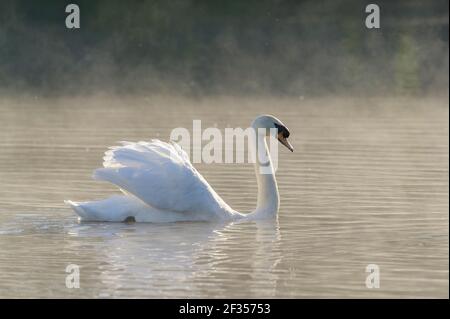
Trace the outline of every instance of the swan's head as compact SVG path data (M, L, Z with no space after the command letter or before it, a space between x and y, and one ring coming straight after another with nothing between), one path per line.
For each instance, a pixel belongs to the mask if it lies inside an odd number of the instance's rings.
M252 127L253 127L257 130L258 134L265 134L260 131L265 132L266 137L271 135L275 134L274 138L277 138L279 142L289 149L293 153L293 147L287 139L289 137L290 133L288 129L280 120L275 117L271 115L261 115L256 118L252 123ZM258 130L261 128L266 130ZM274 128L276 130L270 130Z

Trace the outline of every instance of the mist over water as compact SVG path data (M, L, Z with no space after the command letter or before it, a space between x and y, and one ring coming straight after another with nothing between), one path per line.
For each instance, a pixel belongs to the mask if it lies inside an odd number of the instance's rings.
M24 99L20 102L3 99L0 104L0 296L9 297L263 297L448 297L448 105L445 99L365 98L280 99L230 98L191 99L184 97L123 98L103 96L95 98ZM224 128L228 125L246 127L257 113L274 113L289 126L294 153L280 148L277 178L282 202L277 221L238 224L176 223L162 225L101 223L78 224L75 214L62 202L66 199L84 201L104 198L120 192L114 186L91 179L92 170L101 166L104 151L119 140L139 141L154 138L167 140L173 127L191 127L193 119L201 119L204 126ZM255 208L257 189L252 164L194 164L225 201L238 211L249 212ZM81 266L80 289L67 289L65 285L65 266L73 263ZM373 262L380 266L381 289L367 289L365 267Z
M448 298L448 111L448 1L377 1L381 9L381 29L371 31L365 27L365 1L226 1L75 1L81 9L81 29L65 29L65 1L5 1L0 2L0 297L94 297L233 298L279 297L405 298L428 297ZM175 127L192 128L193 119L201 120L204 128L248 127L257 114L273 114L289 126L294 153L279 147L277 178L282 203L277 220L254 223L179 223L165 224L79 223L74 213L62 202L67 199L78 201L101 199L120 192L114 186L91 180L92 171L101 165L104 152L118 141L167 140ZM257 190L252 164L200 164L194 165L227 204L244 213L255 209ZM381 269L381 288L366 289L366 265L376 263ZM80 264L80 289L67 289L65 283L67 264Z

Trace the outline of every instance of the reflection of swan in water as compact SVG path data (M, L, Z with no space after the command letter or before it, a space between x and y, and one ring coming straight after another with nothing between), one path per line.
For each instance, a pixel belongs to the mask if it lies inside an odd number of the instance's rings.
M156 224L103 224L92 226L88 224L77 225L69 228L70 237L84 237L83 244L87 237L96 240L95 251L90 253L94 255L99 265L98 279L102 283L99 295L130 297L136 296L151 297L217 297L248 292L253 295L258 290L260 296L270 296L274 294L278 276L275 268L281 257L278 224L276 220L269 220L247 223L231 223L226 225L221 223L200 223L196 222ZM72 244L78 241L71 240Z
M196 264L204 265L203 272L199 272L194 279L196 286L200 287L206 282L214 287L214 297L228 298L226 297L247 298L251 296L266 297L275 297L279 275L278 266L282 260L283 256L281 248L281 236L277 220L263 220L250 223L232 223L219 232L217 236L211 239L196 257Z
M245 219L250 220L272 218L277 215L279 204L279 195L273 167L270 159L266 138L272 136L292 151L293 149L287 139L290 133L281 121L270 115L258 116L253 122L251 128L257 138L251 139L250 146L258 155L255 164L258 187L257 208L251 213L246 215L235 211L223 201L191 163L187 154L175 143L169 144L156 140L149 143L144 142L134 143L124 142L122 146L114 147L105 154L103 168L97 169L94 174L94 178L113 183L123 190L125 194L120 196L114 196L101 201L78 203L66 201L83 220L90 221L117 221L132 220L146 222L203 221L217 221Z

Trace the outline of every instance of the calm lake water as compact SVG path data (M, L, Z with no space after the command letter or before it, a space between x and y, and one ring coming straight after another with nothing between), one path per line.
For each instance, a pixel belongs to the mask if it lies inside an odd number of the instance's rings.
M228 98L190 99L154 97L124 98L100 96L88 98L42 99L38 98L0 98L0 297L102 297L165 297L267 297L271 298L336 297L407 297L449 297L448 231L449 187L448 179L449 111L447 98L326 99ZM225 224L203 223L142 224L103 223L79 223L74 213L62 203L64 199L81 200L101 199L118 192L114 186L90 179L93 169L101 166L103 152L120 140L136 141L157 138L168 140L170 132L174 127L185 127L192 131L192 119L202 119L202 127L247 127L255 115L269 113L280 118L290 128L294 154L280 147L277 177L281 199L278 221L250 222ZM199 170L216 190L233 208L243 212L250 212L256 204L256 184L252 164L195 164ZM380 269L380 289L368 289L365 284L367 264L377 264ZM80 265L80 289L66 289L66 267L70 264Z

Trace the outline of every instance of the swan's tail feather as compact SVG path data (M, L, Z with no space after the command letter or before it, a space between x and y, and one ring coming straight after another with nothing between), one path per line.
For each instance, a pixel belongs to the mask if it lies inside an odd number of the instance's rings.
M102 221L121 222L125 221L130 217L136 217L142 210L146 208L146 205L133 197L124 195L115 195L103 200L86 202L75 202L68 200L64 202L71 207L80 218L80 221Z
M88 219L88 215L89 216L87 213L78 202L74 202L70 200L65 200L64 203L72 208L78 216L82 219Z
M70 206L73 210L80 218L80 220L92 220L92 214L83 207L83 203L71 201L72 200L65 200L64 202L65 204Z

